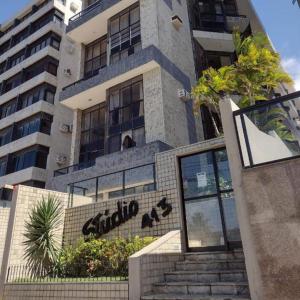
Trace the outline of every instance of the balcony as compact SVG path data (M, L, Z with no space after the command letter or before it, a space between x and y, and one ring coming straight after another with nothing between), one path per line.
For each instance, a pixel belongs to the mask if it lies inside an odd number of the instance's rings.
M84 78L64 88L60 95L60 101L66 106L72 109L79 109L83 110L100 103L106 101L106 90L118 84L145 73L161 65L165 66L167 68L169 63L159 50L155 46L150 46L126 58L97 71L95 76L88 78Z
M249 19L245 16L234 15L216 14L200 14L198 18L197 17L193 29L193 36L206 51L213 51L234 52L234 46L232 34L233 30L236 28L241 32L245 31L249 24Z
M133 4L137 2L137 0L99 0L77 14L70 18L69 23L67 27L67 32L70 37L75 41L81 43L87 44L95 40L99 37L105 35L107 32L107 23L109 19L115 15L128 7Z

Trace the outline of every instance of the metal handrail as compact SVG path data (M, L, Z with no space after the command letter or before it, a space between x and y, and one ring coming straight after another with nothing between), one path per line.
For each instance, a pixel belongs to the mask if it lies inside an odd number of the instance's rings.
M84 169L91 167L95 165L95 161L93 160L89 161L88 162L75 164L70 166L59 169L54 171L54 177L56 177L69 174L73 168L73 172Z
M93 10L101 4L102 0L98 0L98 1L92 4L86 8L70 18L69 20L69 24L71 24L71 23L76 21Z

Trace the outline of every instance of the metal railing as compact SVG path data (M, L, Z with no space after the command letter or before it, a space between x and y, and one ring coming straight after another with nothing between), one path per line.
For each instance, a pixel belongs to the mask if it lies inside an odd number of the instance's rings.
M244 167L248 168L300 157L300 91L294 93L255 105L247 108L234 111L233 115L237 134L242 162Z
M128 262L123 262L125 263L116 270L108 264L97 268L92 267L88 268L82 265L76 265L72 264L67 268L63 270L54 270L50 272L43 270L33 272L32 269L25 265L13 266L9 266L6 278L6 282L16 284L46 283L61 283L84 282L105 282L128 281Z
M244 15L226 14L217 14L199 13L197 20L194 25L194 30L199 30L217 32L227 32L229 33L233 31L228 27L227 19L228 17L235 18L245 19L248 17Z
M155 163L150 163L110 173L85 180L69 184L69 207L91 203L130 195L152 191L156 190L156 174Z
M100 5L102 1L103 0L99 0L97 1L81 11L73 16L69 19L69 24L70 24L78 20L85 15L89 13L99 6L100 6Z
M95 165L95 161L93 160L90 161L73 165L63 168L59 169L55 171L54 172L54 177L56 177L64 175L81 170L91 167Z

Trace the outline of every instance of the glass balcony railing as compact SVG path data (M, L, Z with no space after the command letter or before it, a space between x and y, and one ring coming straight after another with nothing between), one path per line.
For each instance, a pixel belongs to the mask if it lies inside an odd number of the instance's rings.
M254 106L239 110L234 112L234 119L238 138L243 166L247 168L274 162L300 157L300 91L279 98L261 103Z
M107 174L94 178L73 183L69 185L69 207L71 207L88 204L131 195L141 193L152 191L156 190L156 179L155 162L132 168Z

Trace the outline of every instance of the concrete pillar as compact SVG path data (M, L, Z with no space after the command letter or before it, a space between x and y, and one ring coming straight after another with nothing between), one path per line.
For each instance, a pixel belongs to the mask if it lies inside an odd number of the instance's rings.
M250 214L248 210L247 200L246 200L242 185L242 167L234 122L232 112L239 109L237 105L229 98L226 98L221 101L220 106L223 127L225 140L228 156L234 191L235 195L238 218L240 227L241 235L246 262L246 265L249 282L250 291L252 300L262 300L262 284L260 267L258 263L257 252L255 248L255 242L251 231Z
M81 129L81 123L82 111L77 109L77 110L74 111L73 124L72 137L71 148L70 161L70 165L73 165L78 163L79 161L80 147Z

